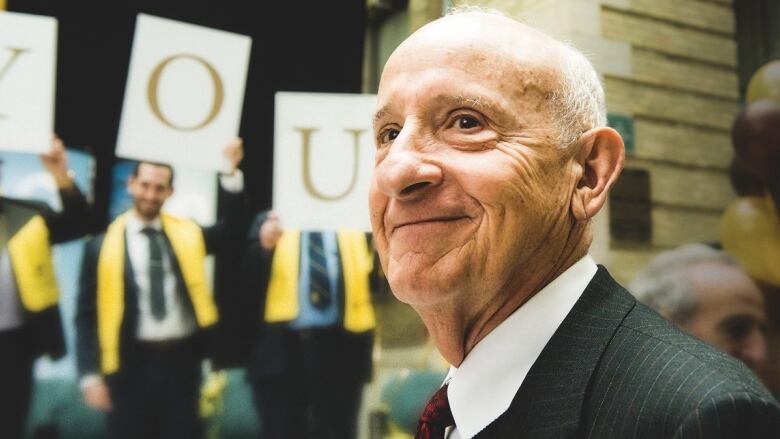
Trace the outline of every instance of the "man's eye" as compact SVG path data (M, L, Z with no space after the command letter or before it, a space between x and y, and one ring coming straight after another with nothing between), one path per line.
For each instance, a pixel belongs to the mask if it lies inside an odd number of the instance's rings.
M726 321L722 326L725 333L731 340L738 341L743 339L747 336L754 326L754 322L748 318L743 316L735 316Z
M459 116L456 122L457 127L461 129L469 129L474 128L480 126L480 122L476 118L469 116Z
M381 132L379 137L380 143L384 144L385 143L389 142L396 139L399 135L399 131L395 129L388 129Z

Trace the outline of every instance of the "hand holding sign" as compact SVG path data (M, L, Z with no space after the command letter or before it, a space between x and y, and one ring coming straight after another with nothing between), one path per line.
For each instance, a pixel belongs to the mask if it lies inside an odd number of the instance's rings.
M243 141L239 136L230 140L223 149L223 155L227 160L230 166L226 174L233 175L237 169L243 158L244 153L243 150Z
M63 141L55 134L52 134L50 150L40 155L41 162L46 169L53 177L58 188L63 189L72 187L73 181L69 173L68 164L68 159Z
M275 247L282 234L282 229L281 229L278 215L271 210L267 215L265 220L259 230L258 237L262 248L267 251L272 251Z

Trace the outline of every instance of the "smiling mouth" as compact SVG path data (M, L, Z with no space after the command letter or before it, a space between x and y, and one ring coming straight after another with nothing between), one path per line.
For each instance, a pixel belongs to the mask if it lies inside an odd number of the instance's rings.
M447 226L463 220L469 220L469 216L459 216L455 217L447 217L431 218L406 222L395 226L392 230L392 233L402 229L419 228L442 226Z
M149 201L141 201L137 206L142 209L151 210L155 210L160 208L161 207L161 203Z

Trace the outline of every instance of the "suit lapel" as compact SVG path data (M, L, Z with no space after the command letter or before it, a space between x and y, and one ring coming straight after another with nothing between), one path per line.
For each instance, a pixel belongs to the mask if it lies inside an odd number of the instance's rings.
M476 437L482 439L487 438L526 437L571 437L578 431L583 404L591 376L618 326L636 303L630 296L615 293L621 288L611 277L603 266L599 266L598 271L571 311L546 346L530 370L508 410Z

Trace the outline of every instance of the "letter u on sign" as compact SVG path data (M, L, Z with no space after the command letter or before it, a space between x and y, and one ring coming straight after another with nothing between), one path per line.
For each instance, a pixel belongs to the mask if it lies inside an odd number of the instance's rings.
M335 201L343 198L349 195L354 188L357 181L360 152L360 136L366 130L362 129L345 129L344 131L351 136L353 145L352 172L348 186L342 192L335 194L325 194L316 187L311 176L311 159L312 141L313 133L317 131L317 128L296 128L293 129L301 133L303 153L302 168L302 173L304 185L307 192L317 199L328 201Z

